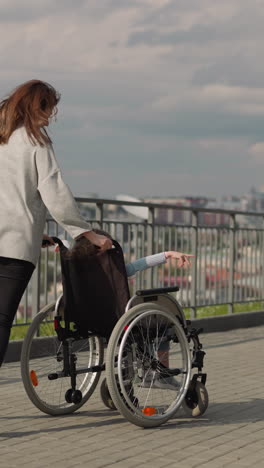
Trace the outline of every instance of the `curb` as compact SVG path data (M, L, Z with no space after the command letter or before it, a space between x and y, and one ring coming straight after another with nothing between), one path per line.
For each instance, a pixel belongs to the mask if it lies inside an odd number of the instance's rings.
M234 329L256 327L264 324L264 311L255 311L257 312L242 313L238 313L230 315L217 316L191 320L192 326L195 328L202 328L204 333L222 332L227 331ZM10 341L8 347L4 362L6 363L11 362L15 362L20 360L21 351L23 340L17 341ZM42 342L44 345L44 340Z
M203 328L203 333L221 332L228 331L234 329L256 327L264 324L264 311L254 311L256 312L242 313L238 313L226 315L196 319L191 320L192 325L196 328Z

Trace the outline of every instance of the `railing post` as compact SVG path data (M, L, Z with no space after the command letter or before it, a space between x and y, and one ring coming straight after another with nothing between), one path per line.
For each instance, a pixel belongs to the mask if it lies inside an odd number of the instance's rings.
M103 203L97 202L96 205L96 222L97 220L99 224L101 229L103 228L103 223L104 211L104 207Z
M233 312L234 298L234 275L235 253L235 214L231 214L230 217L230 232L229 236L230 242L230 252L229 259L230 257L229 270L229 281L228 300L228 314L232 314Z
M192 233L191 237L192 251L192 255L194 255L194 258L192 264L192 271L191 294L191 300L192 318L195 318L197 314L196 315L197 297L197 264L198 258L197 260L198 244L198 215L197 211L193 211L192 214Z
M260 291L262 291L260 295L260 301L263 297L264 285L264 243L264 215L262 218L262 224L261 229L262 229L261 233L260 248L259 246L260 254L259 265L260 279L259 283Z
M154 250L154 231L155 217L154 208L149 206L148 209L148 217L147 238L147 255L151 255L155 253ZM147 270L147 288L151 288L153 287L153 283L154 273L153 268L151 268Z
M262 281L260 282L261 286L261 289L262 293L260 297L263 298L264 284L263 265L264 267L264 215L262 218L262 236L260 246L261 244L260 253L260 267L261 279Z
M40 258L33 273L31 281L32 289L32 320L40 310L40 283L41 263Z

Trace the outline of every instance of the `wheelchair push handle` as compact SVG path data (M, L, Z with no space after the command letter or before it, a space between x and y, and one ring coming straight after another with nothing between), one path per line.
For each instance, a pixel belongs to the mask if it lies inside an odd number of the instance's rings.
M64 244L61 239L55 236L50 236L53 241L57 244L60 246L58 247L63 247L64 245ZM42 247L50 246L52 245L49 240L45 239L43 240L42 241ZM117 249L121 247L120 246L118 242L112 239L112 248L113 248ZM99 248L98 246L98 250L100 250Z
M60 246L60 247L64 245L60 238L59 238L55 236L50 236L53 241ZM45 239L43 240L42 241L42 247L49 246L51 246L52 245L49 240Z

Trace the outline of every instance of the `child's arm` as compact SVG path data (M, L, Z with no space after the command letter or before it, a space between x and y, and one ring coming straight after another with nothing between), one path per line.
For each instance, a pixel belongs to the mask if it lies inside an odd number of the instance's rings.
M126 265L127 276L129 277L135 275L136 272L145 270L145 269L153 267L167 262L167 259L175 259L179 261L178 265L179 267L192 265L188 258L194 256L192 255L186 254L174 251L169 251L167 252L163 252L145 257L139 259Z
M161 253L141 258L134 261L126 265L127 276L129 277L134 275L136 272L145 270L146 269L161 264L166 263L165 251Z

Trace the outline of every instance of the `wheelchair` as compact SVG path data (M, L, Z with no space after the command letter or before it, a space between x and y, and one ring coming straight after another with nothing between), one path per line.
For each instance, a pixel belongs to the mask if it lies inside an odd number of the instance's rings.
M106 376L101 383L100 392L103 403L111 410L117 410L131 423L144 428L159 426L175 416L178 410L182 407L187 417L198 417L206 411L208 404L208 395L205 385L207 376L203 371L204 352L199 339L200 330L192 329L191 322L185 319L184 313L179 303L170 293L178 291L178 287L138 290L127 304L125 312L117 322L108 341L89 330L84 333L75 323L67 321L64 317L63 294L54 302L44 307L33 319L23 343L21 355L21 374L25 390L32 403L44 413L55 416L69 414L81 408L93 394L103 371Z

